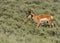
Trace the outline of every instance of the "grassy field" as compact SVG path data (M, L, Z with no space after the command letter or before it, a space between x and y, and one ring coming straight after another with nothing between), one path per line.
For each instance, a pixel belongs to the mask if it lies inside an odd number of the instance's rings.
M60 43L60 0L0 0L0 43ZM55 20L54 23L57 25L53 28L45 27L42 26L38 28L36 28L35 24L32 20L28 20L27 16L26 18L27 14L26 16L26 11L28 11L28 9L32 9L35 13L36 14L40 14L45 13L53 15Z

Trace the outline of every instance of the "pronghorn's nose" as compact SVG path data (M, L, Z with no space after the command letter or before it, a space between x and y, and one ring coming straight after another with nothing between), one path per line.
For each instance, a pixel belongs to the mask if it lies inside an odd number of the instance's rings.
M31 15L29 15L28 18L31 18Z

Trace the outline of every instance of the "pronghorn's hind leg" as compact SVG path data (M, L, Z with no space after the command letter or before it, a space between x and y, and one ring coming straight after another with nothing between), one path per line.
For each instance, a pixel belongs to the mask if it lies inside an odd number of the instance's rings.
M55 27L55 24L53 23L51 23L51 27Z
M51 28L55 27L55 24L52 22L48 22L48 26Z

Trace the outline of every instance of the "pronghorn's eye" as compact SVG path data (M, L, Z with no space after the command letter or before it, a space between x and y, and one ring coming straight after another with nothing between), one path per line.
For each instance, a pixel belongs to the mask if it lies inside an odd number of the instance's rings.
M33 15L30 16L33 17Z

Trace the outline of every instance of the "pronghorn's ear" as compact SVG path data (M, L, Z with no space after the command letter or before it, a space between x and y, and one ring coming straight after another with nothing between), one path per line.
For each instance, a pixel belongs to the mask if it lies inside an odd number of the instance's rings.
M31 14L31 11L28 11L29 14Z
M28 10L28 15L34 14L33 10L29 9L31 10Z
M29 9L28 11L30 14L33 13L33 10Z
M33 10L31 10L31 14L35 14Z
M31 11L30 10L27 12L29 16L30 14L31 16Z
M30 15L30 11L26 11L26 15Z

